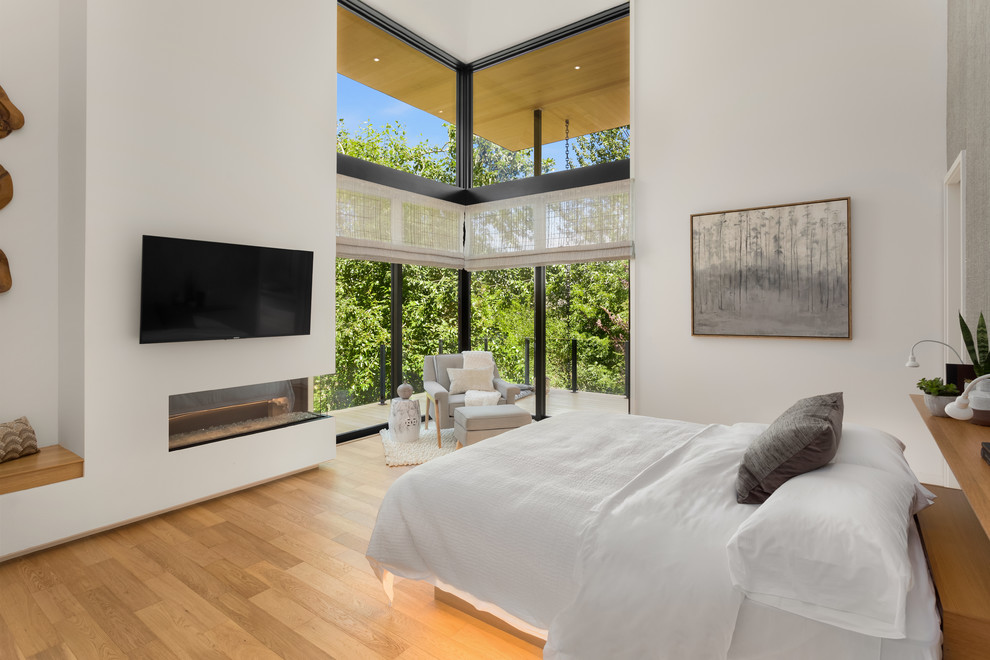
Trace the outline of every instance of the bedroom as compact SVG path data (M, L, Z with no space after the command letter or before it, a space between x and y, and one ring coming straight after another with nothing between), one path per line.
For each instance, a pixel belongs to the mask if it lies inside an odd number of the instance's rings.
M770 420L797 396L840 388L847 392L851 418L892 431L908 444L908 458L923 482L948 483L943 462L907 398L918 375L902 368L905 348L921 337L944 337L940 264L941 179L962 146L945 138L947 22L956 3L827 3L797 7L783 2L633 3L633 162L638 208L657 221L639 224L635 281L667 284L634 290L636 412L704 421ZM234 12L228 5L162 7L155 3L30 3L6 1L2 38L4 89L40 88L34 125L51 129L1 143L3 163L19 178L18 204L4 209L3 246L20 274L16 288L2 298L5 318L3 359L19 377L1 386L5 418L27 413L45 437L79 449L88 461L84 480L0 498L0 557L310 465L321 450L306 431L281 434L297 451L264 464L254 459L262 443L243 450L210 449L197 464L158 450L166 394L329 371L329 323L308 341L223 345L223 350L139 351L134 338L135 284L123 276L134 269L133 237L160 227L178 232L242 237L247 243L328 245L332 191L317 190L329 176L328 152L305 151L320 130L329 145L333 129L314 118L332 114L332 92L313 98L298 91L313 78L333 78L332 16L316 3L300 3L274 20L259 4ZM847 195L853 199L853 341L833 342L691 338L686 225L691 213ZM482 3L380 4L394 19L455 52L497 49L609 6L587 2L521 9L534 24L527 30L507 11ZM279 93L255 99L232 76L219 91L216 71L239 70L222 52L258 59L256 72ZM159 110L147 102L161 86L216 101L205 109L177 96ZM286 109L286 98L327 109L304 124ZM749 381L768 364L790 365L752 394ZM978 271L970 277L971 308L989 307L975 286L986 274ZM274 165L266 173L243 167L245 152ZM149 154L155 165L132 171L127 164ZM938 355L921 361L936 376ZM302 62L308 74L284 78ZM717 408L696 391L720 396ZM183 52L174 52L175 35L183 35ZM49 268L58 244L60 270ZM283 52L278 66L259 65ZM223 31L235 15L238 31ZM287 139L298 151L286 156Z

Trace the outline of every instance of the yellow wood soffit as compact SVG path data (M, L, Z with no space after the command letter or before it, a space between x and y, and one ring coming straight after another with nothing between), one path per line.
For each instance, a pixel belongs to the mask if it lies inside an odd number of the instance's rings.
M337 69L338 73L453 124L456 119L456 73L450 69L343 8L338 7Z
M533 112L537 107L543 110L543 143L550 143L565 139L565 120L569 120L569 135L574 137L629 124L629 20L625 17L477 72L474 77L474 133L512 151L531 147L533 139ZM455 72L342 8L338 8L338 73L449 122L456 120L456 76Z

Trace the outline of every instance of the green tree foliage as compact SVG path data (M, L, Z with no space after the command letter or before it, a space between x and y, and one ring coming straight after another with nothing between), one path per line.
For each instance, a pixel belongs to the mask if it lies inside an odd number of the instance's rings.
M523 382L525 373L525 339L534 337L534 271L531 267L473 272L471 277L472 333L473 349L483 351L486 339L502 377L511 382ZM530 359L532 377L532 353Z
M379 129L366 122L353 134L340 119L337 128L337 151L343 154L453 185L455 181L455 128L447 123L448 140L444 145L436 146L425 140L417 143L410 143L405 130L399 123L387 123Z
M574 153L573 160L568 156L566 164L567 169L582 167L625 159L629 157L630 139L630 126L626 126L581 136L574 139Z
M337 128L337 152L452 185L456 179L456 127L446 123L447 141L442 145L435 145L426 140L415 143L410 142L406 131L399 122L387 123L379 129L367 122L352 134L341 118ZM533 176L533 149L527 149L514 152L475 135L473 141L473 185L480 186ZM542 160L542 173L552 172L556 163L551 157Z
M403 345L402 370L404 380L412 384L416 391L422 391L423 356L437 354L442 340L444 352L455 352L457 348L457 271L449 268L403 265L403 277L402 341Z
M577 340L578 356L578 386L579 390L618 394L624 391L626 343L629 339L629 278L627 261L611 261L547 267L547 371L552 387L571 388L571 340Z
M389 264L377 262L343 259L336 259L336 374L316 377L314 385L314 410L325 412L373 402L379 400L379 346L390 344L390 295L391 281Z

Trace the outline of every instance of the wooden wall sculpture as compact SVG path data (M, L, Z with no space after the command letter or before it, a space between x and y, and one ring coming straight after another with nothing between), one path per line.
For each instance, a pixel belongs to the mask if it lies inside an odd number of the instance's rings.
M11 101L1 86L0 89L0 139L4 138L14 130L22 128L24 124L24 115Z
M4 89L0 86L0 140L12 132L24 126L24 115L10 100ZM0 164L0 209L8 205L13 196L13 185L10 173ZM0 249L0 294L10 290L12 283L9 262L5 254Z
M0 250L0 293L3 293L9 290L12 286L12 279L10 271L8 259L2 250Z
M9 172L0 164L0 209L6 206L11 200L13 196L13 188L12 179Z

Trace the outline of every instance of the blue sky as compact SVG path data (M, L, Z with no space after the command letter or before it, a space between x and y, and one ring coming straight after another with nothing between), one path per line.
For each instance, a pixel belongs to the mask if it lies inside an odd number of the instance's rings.
M406 130L410 142L415 143L425 140L437 146L445 145L447 138L446 123L432 115L338 74L337 79L337 111L338 119L343 119L346 127L352 132L356 131L364 124L369 122L375 126L381 126L388 122L400 122ZM555 158L556 170L564 169L564 141L555 143L543 146L543 158Z

